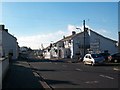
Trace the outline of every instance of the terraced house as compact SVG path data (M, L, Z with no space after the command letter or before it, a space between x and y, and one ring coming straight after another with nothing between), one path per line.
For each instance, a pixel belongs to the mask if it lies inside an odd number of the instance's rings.
M12 35L7 31L9 30L4 28L6 27L4 25L0 25L0 58L3 57L7 57L5 56L11 55L12 57L12 59L17 59L18 58L18 54L19 52L18 53L19 46L18 45L17 38Z
M72 33L72 35L65 37L64 35L63 39L60 40L55 43L54 43L50 46L45 49L49 50L46 52L49 53L51 59L52 58L68 58L77 59L83 56L87 53L95 53L108 52L112 54L118 52L118 48L117 44L118 42L109 38L102 36L104 35L99 34L96 32L90 29L86 28L85 32L76 33L74 30Z

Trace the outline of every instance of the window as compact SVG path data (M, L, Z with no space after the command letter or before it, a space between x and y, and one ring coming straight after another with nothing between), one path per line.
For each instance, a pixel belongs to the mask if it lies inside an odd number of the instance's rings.
M87 55L86 54L86 58L89 58L91 56Z
M89 56L89 59L91 59L91 56Z
M102 57L102 55L100 54L92 54L91 56L94 58Z

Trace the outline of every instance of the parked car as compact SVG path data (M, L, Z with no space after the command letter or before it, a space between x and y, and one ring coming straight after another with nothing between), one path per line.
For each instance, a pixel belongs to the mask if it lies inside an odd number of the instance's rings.
M110 53L100 53L105 59L106 62L108 62L108 58L110 55Z
M120 62L120 53L115 53L115 54L108 56L109 61L112 62L116 62L114 63Z
M101 54L86 54L83 59L83 63L85 64L89 64L93 66L94 65L96 64L100 64L104 63L105 59L104 58Z

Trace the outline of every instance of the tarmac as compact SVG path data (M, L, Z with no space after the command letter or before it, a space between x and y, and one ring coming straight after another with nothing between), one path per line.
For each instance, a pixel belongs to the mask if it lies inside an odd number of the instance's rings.
M8 71L4 79L3 80L2 86L2 90L6 90L13 89L11 90L16 89L14 90L18 89L16 90L21 89L30 89L28 90L32 89L39 90L37 89L42 90L47 90L45 89L50 90L52 90L50 86L49 88L49 86L39 74L33 70L32 69L32 68L27 61L27 59L17 59L19 60L14 60L11 62L10 62ZM69 62L72 60L64 60L65 62L72 63L77 63L75 62ZM117 67L113 69L115 69L115 70L119 71L120 69L118 69ZM112 64L115 65L116 67L116 64ZM110 65L109 63L108 65ZM53 60L54 62L54 59Z
M2 90L15 89L35 89L44 90L44 89L40 82L40 77L36 77L33 72L28 63L26 62L28 61L22 60L18 59L20 60L16 60L12 61L9 65L9 68L7 73L4 79L3 78L2 86Z

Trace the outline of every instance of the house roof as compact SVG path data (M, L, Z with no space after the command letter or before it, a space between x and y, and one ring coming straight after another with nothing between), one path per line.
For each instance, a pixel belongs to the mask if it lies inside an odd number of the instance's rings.
M75 37L83 33L84 32L82 32L72 35L70 35L60 40L53 44L59 43L58 42L70 40Z
M118 41L111 39L100 34L90 29L89 28L90 31L106 39L114 42L117 43Z
M82 32L72 35L70 35L52 44L54 44L54 45L58 43L58 42L70 40L79 35L83 33L84 32ZM111 39L100 34L90 29L86 30L94 33L106 39L114 42L117 43L118 41ZM46 48L46 49L50 47L49 46L47 47Z
M56 42L55 44L61 41L71 40L73 38L83 33L84 32L79 32L81 33L76 33L78 34L68 36ZM117 41L104 36L90 29L88 30L104 38L112 41L116 43L117 43Z

